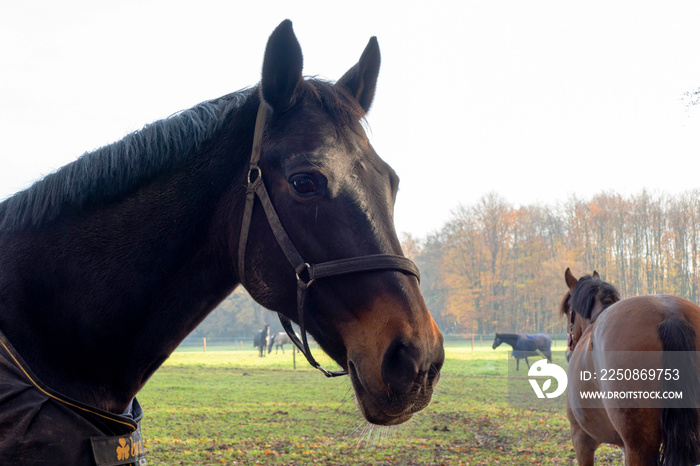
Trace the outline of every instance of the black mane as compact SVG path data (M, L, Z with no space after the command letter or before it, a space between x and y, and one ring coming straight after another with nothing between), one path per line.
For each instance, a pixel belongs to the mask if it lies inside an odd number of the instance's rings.
M0 204L0 231L35 227L55 219L68 209L79 209L89 204L101 204L114 199L126 192L130 192L147 183L160 173L176 166L200 148L202 144L220 129L231 111L243 105L254 90L248 89L213 100L201 103L194 107L148 125L116 142L85 154L73 162L48 175L35 183L31 187L12 196Z
M615 287L591 275L587 275L579 279L571 295L570 306L576 313L589 320L596 302L597 301L601 303L605 309L621 299Z
M148 125L116 142L85 154L73 162L68 164L0 203L0 231L6 231L37 227L55 219L68 210L79 210L89 205L101 205L135 190L154 179L158 174L173 168L199 150L202 144L216 134L222 127L231 111L241 107L258 88L254 87L198 104L194 107ZM336 125L350 128L364 117L364 112L343 87L318 79L305 80L305 93L320 104Z

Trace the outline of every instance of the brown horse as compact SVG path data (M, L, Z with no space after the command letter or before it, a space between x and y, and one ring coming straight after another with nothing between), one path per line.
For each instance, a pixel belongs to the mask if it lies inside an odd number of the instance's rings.
M263 59L261 83L251 88L209 101L155 123L111 145L85 155L0 204L0 461L4 464L121 464L140 460L142 442L137 428L142 414L134 396L187 335L241 283L255 300L288 321L299 322L307 358L311 361L306 332L348 373L362 414L369 422L381 425L398 425L429 404L444 358L443 339L421 295L416 266L404 256L393 223L393 207L399 187L398 175L374 150L361 124L374 96L380 63L378 41L372 37L357 63L335 83L302 76L302 51L289 21L282 22L270 36ZM223 54L222 60L235 60L235 51Z
M570 422L572 439L579 465L593 465L595 451L601 443L614 444L624 449L626 465L691 465L700 462L700 439L697 403L698 387L698 368L695 352L700 340L700 307L690 302L674 296L660 295L634 297L621 300L616 288L601 280L596 271L577 280L567 268L564 278L569 288L561 304L561 313L567 317L569 337L567 350L569 383L567 391L567 415ZM631 365L621 367L621 355L637 355L651 368L659 368L655 373L669 374L670 368L685 360L682 389L686 404L691 402L692 408L655 404L634 400L628 402L612 399L587 400L585 407L581 400L582 392L614 393L619 394L660 393L679 386L673 384L673 377L635 378L624 375L634 373ZM623 375L610 377L610 371Z

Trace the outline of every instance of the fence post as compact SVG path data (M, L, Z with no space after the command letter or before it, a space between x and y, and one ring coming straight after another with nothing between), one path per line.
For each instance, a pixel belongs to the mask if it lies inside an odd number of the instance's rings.
M203 352L206 352L206 337L203 337Z

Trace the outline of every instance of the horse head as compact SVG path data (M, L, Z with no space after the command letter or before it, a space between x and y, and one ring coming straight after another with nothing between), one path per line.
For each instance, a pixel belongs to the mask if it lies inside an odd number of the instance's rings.
M268 354L272 352L271 351L274 345L275 341L276 338L278 334L276 333L274 334L272 334L268 339L268 343L267 347L268 351L267 350Z
M492 347L494 349L496 349L502 342L499 333L496 333Z
M298 321L297 296L299 273L289 262L272 229L282 228L301 257L310 264L374 255L404 256L393 223L393 211L399 180L394 170L377 155L370 143L361 123L373 100L380 62L378 42L372 37L358 62L334 84L319 80L303 78L301 49L289 21L284 21L271 35L265 52L260 92L267 112L264 136L260 148L259 172L281 224L276 228L260 208L254 208L250 223L250 237L256 237L242 252L244 256L240 280L256 301L293 321ZM319 279L309 290L303 307L305 327L324 351L349 373L361 411L367 420L376 424L389 425L402 423L429 403L444 360L443 339L423 300L416 276L395 270L360 270L351 273Z
M568 361L572 352L575 348L583 333L608 306L620 300L619 292L610 284L601 280L599 274L595 271L590 275L586 275L578 279L575 278L569 268L565 272L565 281L569 289L562 300L559 312L567 318L567 345L566 356Z

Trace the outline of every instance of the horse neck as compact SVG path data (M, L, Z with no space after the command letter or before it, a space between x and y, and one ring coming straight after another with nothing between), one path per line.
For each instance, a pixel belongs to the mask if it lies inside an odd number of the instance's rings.
M499 337L502 343L506 343L513 347L516 345L519 338L519 334L499 334Z
M179 344L238 283L232 257L235 252L229 245L240 226L243 191L235 188L243 184L243 173L249 144L241 144L243 150L230 145L210 144L222 153L207 152L206 146L179 168L117 201L96 210L60 218L41 228L0 233L0 248L5 256L0 263L0 270L15 270L15 274L0 273L0 289L5 299L0 299L0 328L37 376L48 386L72 398L112 412L122 412L152 374ZM232 123L226 132L231 140L252 140L252 123Z

